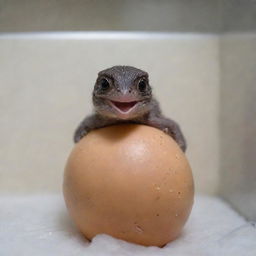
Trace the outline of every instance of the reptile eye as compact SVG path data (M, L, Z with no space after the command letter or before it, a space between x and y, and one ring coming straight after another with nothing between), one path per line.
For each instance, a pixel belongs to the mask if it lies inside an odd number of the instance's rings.
M141 80L140 80L138 84L138 88L140 92L145 92L145 91L147 88L147 82L143 79Z
M110 88L110 85L107 79L103 78L100 82L100 86L102 90L106 90Z

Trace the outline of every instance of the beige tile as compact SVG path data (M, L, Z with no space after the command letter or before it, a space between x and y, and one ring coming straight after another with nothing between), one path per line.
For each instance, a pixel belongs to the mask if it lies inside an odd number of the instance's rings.
M95 1L87 0L75 0L77 1L63 0L56 1L48 0L11 0L7 1L0 1L0 32L48 31L81 31L108 30L131 31L189 31L196 32L200 31L209 32L215 32L219 30L220 23L219 0L212 1L200 0L187 1L173 0L149 0L145 1L129 0L99 0Z
M166 115L173 118L179 122L188 140L188 157L191 163L195 178L197 192L215 193L218 184L219 148L218 120L219 86L218 37L212 36L175 34L170 36L146 37L141 36L127 37L119 35L119 39L91 39L82 38L78 40L72 39L23 38L9 39L0 38L0 75L1 79L0 102L1 129L0 138L2 146L0 150L1 165L0 176L0 192L58 191L61 187L63 169L68 155L72 147L72 138L74 130L83 117L91 112L91 92L98 70L117 64L133 65L146 70L150 73L151 83Z
M221 37L221 77L222 77L220 113L220 178L220 193L226 199L237 209L248 218L256 220L256 171L255 173L256 159L256 93L256 34L229 34Z

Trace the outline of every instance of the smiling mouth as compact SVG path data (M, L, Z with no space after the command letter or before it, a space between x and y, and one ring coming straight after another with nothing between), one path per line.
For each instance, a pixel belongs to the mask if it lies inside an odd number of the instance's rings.
M126 113L130 112L130 110L132 110L138 102L138 101L125 102L111 101L110 101L112 106L114 106L119 112Z

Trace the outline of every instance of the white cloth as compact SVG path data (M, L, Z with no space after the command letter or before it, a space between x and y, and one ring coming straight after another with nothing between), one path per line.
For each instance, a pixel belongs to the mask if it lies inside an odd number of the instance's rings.
M194 206L190 217L185 227L182 235L176 240L170 243L163 248L153 247L145 247L132 244L116 239L104 234L96 236L90 243L81 235L73 225L68 215L61 195L35 195L31 196L0 196L0 256L51 256L85 256L89 255L96 256L168 256L233 256L256 256L256 229L254 225L248 222L236 212L227 204L220 199L215 197L201 196L196 196Z

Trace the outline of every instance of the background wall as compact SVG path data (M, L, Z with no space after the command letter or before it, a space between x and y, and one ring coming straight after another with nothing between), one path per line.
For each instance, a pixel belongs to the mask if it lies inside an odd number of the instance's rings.
M103 34L86 34L79 36L79 40L70 39L70 35L66 35L66 39L49 39L46 35L36 38L32 36L0 36L0 55L1 99L0 103L1 127L1 137L2 147L0 148L1 168L0 191L5 192L56 191L61 189L62 175L67 157L73 145L72 138L74 130L83 117L91 112L91 93L98 71L107 67L118 64L125 64L137 66L149 72L154 92L160 101L165 114L179 122L187 138L189 146L188 154L195 176L197 192L215 193L218 181L218 149L219 145L218 118L219 78L218 53L218 38L214 36L193 35L117 34L108 35L109 39Z
M252 219L256 217L256 172L255 168L256 164L256 74L256 34L230 34L221 37L220 50L221 48L221 63L220 120L220 181L221 179L220 188L221 194L226 199L232 203L232 205L244 215Z
M243 32L241 33L250 32L256 32L256 1L254 0L220 0L219 3L219 8L220 12L221 20L220 30L224 33L237 32Z
M204 0L139 0L62 0L0 0L0 31L5 32L40 31L50 31L103 30L150 31L209 32L218 31L220 23L218 6L220 1Z
M232 206L242 214L252 220L256 220L256 169L255 171L256 162L256 80L256 1L252 0L241 1L237 0L225 1L222 2L222 30L224 32L220 38L220 67L221 73L220 80L221 80L220 101L220 190L219 194L232 204Z

